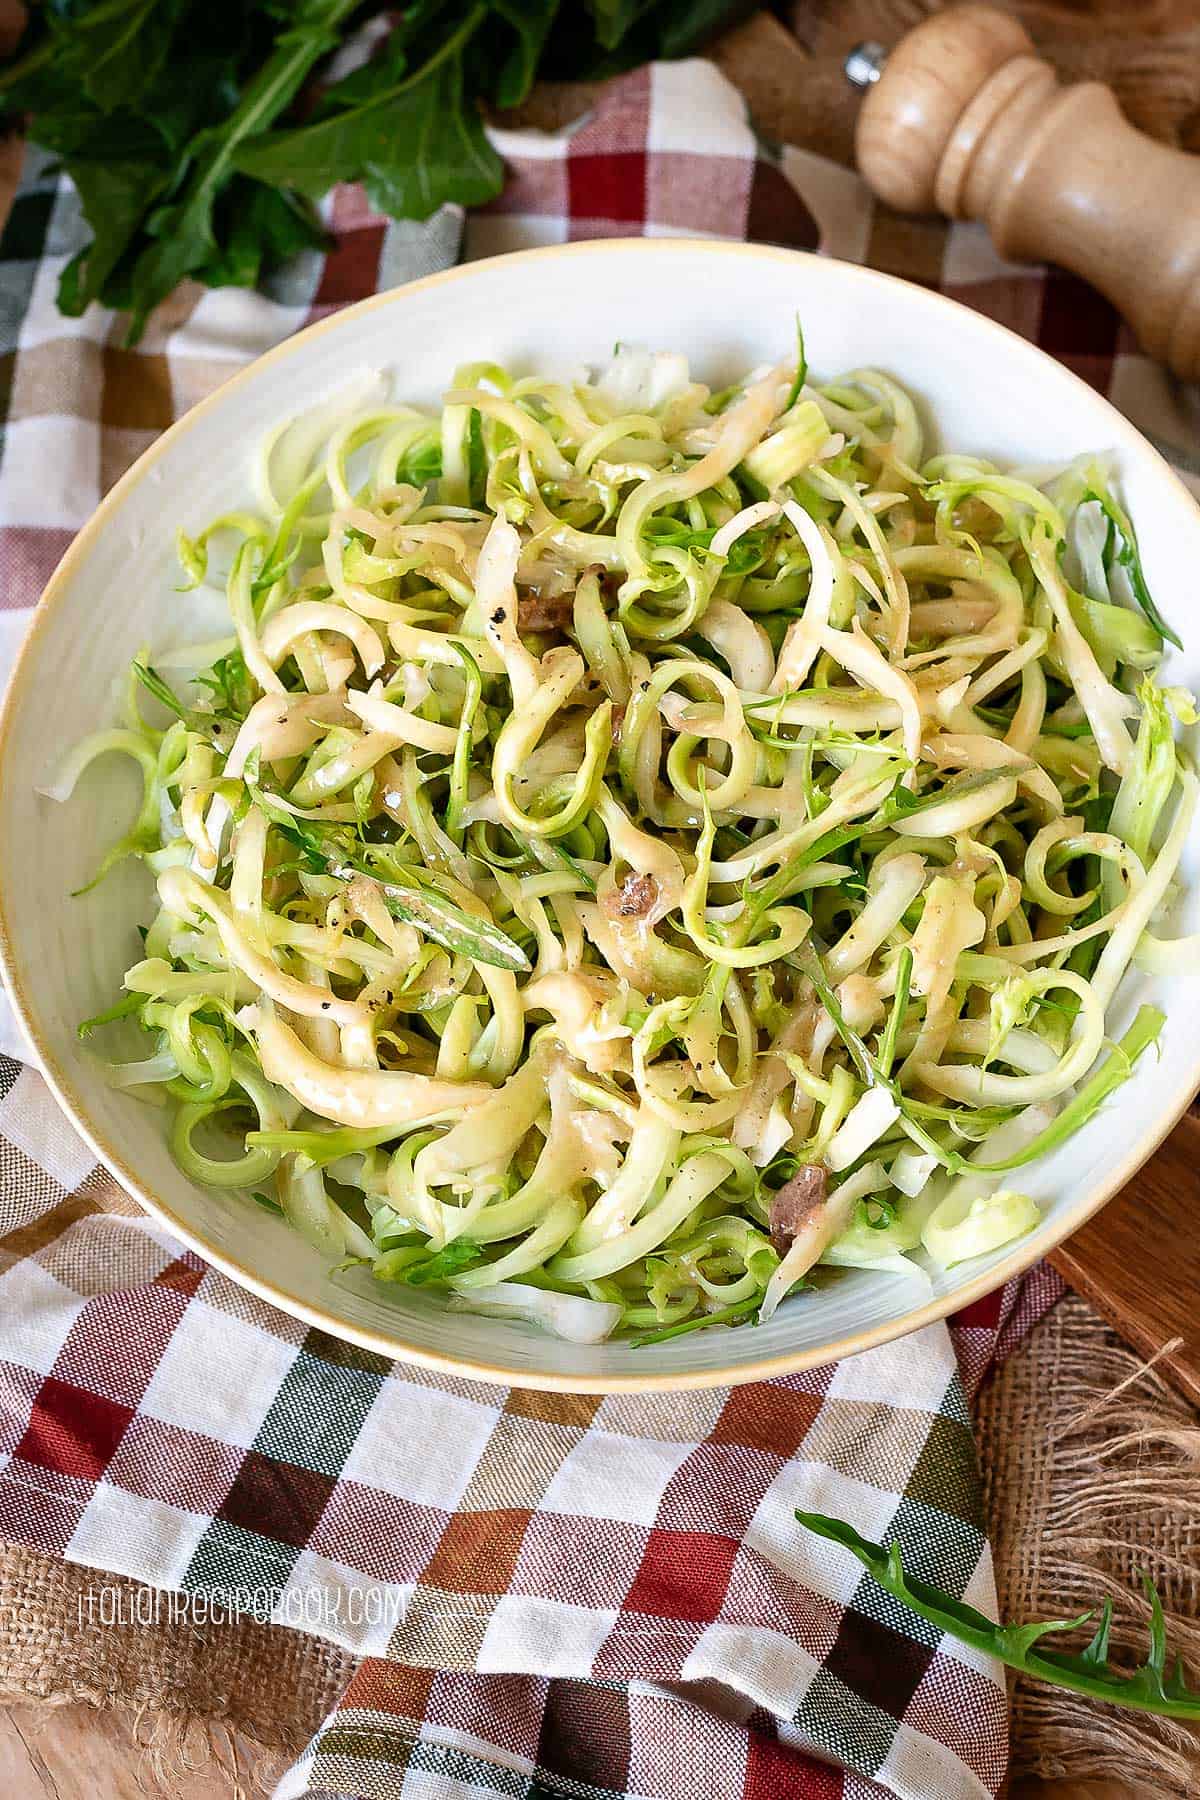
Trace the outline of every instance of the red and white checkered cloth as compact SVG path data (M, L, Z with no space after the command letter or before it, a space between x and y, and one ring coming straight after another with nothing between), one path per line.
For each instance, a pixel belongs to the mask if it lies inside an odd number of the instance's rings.
M844 1552L800 1533L795 1507L844 1514L873 1538L902 1538L910 1566L991 1611L995 1599L967 1406L985 1372L1056 1296L1056 1278L1039 1272L956 1320L831 1368L756 1386L665 1398L587 1398L481 1387L386 1363L282 1317L202 1265L141 1217L111 1216L120 1200L27 1065L0 1057L0 1533L74 1560L323 1632L369 1659L279 1793L582 1800L868 1800L982 1800L999 1792L1008 1755L1001 1672L897 1607ZM1001 265L976 228L900 219L877 208L854 175L799 150L770 155L751 133L737 95L709 64L689 62L643 70L611 85L594 114L570 134L494 133L511 175L503 198L466 220L449 207L421 226L374 216L356 189L338 189L327 204L334 249L299 260L264 294L184 289L159 311L137 351L122 350L111 314L66 321L53 308L54 283L82 235L76 196L34 151L0 246L0 677L51 566L111 482L162 427L232 370L304 323L362 295L468 256L610 232L752 236L864 261L939 287L1035 339L1107 393L1182 466L1196 469L1190 398L1137 353L1106 303L1068 276ZM9 1051L22 1055L13 1024L0 1018Z

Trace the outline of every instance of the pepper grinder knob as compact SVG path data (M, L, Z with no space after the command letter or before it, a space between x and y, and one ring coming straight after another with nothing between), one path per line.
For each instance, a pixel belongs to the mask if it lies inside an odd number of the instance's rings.
M855 133L859 169L878 197L899 210L985 221L999 254L1012 261L1052 261L1079 274L1103 292L1132 326L1147 351L1185 379L1200 379L1200 159L1151 140L1125 120L1110 89L1094 81L1063 88L1019 21L989 5L964 4L933 15L908 33L884 60L873 45L852 53L849 76L865 90Z

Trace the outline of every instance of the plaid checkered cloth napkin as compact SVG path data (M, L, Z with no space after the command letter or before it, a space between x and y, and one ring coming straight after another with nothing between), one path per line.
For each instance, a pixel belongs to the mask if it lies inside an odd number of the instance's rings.
M991 1611L995 1603L990 1551L982 1530L968 1403L987 1369L1057 1295L1056 1278L1041 1271L955 1320L839 1365L769 1384L666 1398L589 1399L481 1387L382 1362L279 1315L205 1267L132 1210L56 1110L34 1067L0 1058L0 1533L83 1563L326 1634L369 1659L279 1793L653 1800L860 1800L886 1793L917 1800L995 1796L1007 1763L1001 1671L899 1609L847 1555L795 1526L796 1506L847 1515L871 1537L902 1539L912 1567ZM613 233L747 235L864 261L939 287L1034 338L1114 399L1180 463L1195 469L1189 401L1132 348L1110 308L1070 277L1000 264L976 228L903 220L877 209L853 174L798 150L766 151L748 128L738 96L708 64L689 62L642 71L613 84L590 119L568 134L494 133L511 175L502 199L467 219L449 207L421 226L374 216L357 189L337 189L326 206L334 246L294 263L265 294L185 288L157 313L137 350L118 348L119 323L99 309L71 322L53 308L56 276L83 239L77 197L34 151L0 244L0 677L52 565L113 480L167 423L235 368L308 321L366 294L472 255ZM13 1021L0 1019L4 1047L23 1057Z

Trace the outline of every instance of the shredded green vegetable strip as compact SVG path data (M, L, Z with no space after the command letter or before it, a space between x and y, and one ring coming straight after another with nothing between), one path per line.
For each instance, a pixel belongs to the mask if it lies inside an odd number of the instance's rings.
M144 785L137 821L104 863L138 856L156 877L158 905L117 1003L80 1028L139 1043L110 1077L136 1097L169 1104L173 1153L189 1175L282 1214L331 1260L587 1343L623 1332L648 1345L703 1327L752 1324L830 1264L912 1276L992 1251L1037 1224L1039 1207L1004 1178L1084 1126L1159 1036L1162 1015L1145 1006L1114 1045L1108 1014L1130 960L1172 954L1157 937L1195 805L1196 781L1173 736L1188 697L1152 682L1167 628L1150 598L1133 527L1095 459L1036 481L960 454L925 458L918 414L902 387L873 369L817 386L799 356L713 395L677 357L621 348L595 379L568 384L476 363L458 370L442 411L336 402L274 434L258 458L259 509L222 518L179 548L191 584L226 581L232 629L224 642L135 662L120 723L78 746L50 793L65 800L92 759L112 750L134 758Z

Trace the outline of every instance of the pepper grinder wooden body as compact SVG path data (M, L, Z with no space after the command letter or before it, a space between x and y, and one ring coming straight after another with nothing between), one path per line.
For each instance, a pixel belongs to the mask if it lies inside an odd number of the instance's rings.
M1063 89L1019 22L990 6L970 4L933 15L908 34L888 56L878 80L864 98L857 125L856 148L860 171L880 198L903 211L940 211L954 218L983 220L1001 256L1016 261L1050 261L1071 269L1099 288L1130 323L1145 349L1186 380L1200 379L1200 159L1150 140L1125 121L1109 88L1092 81Z

